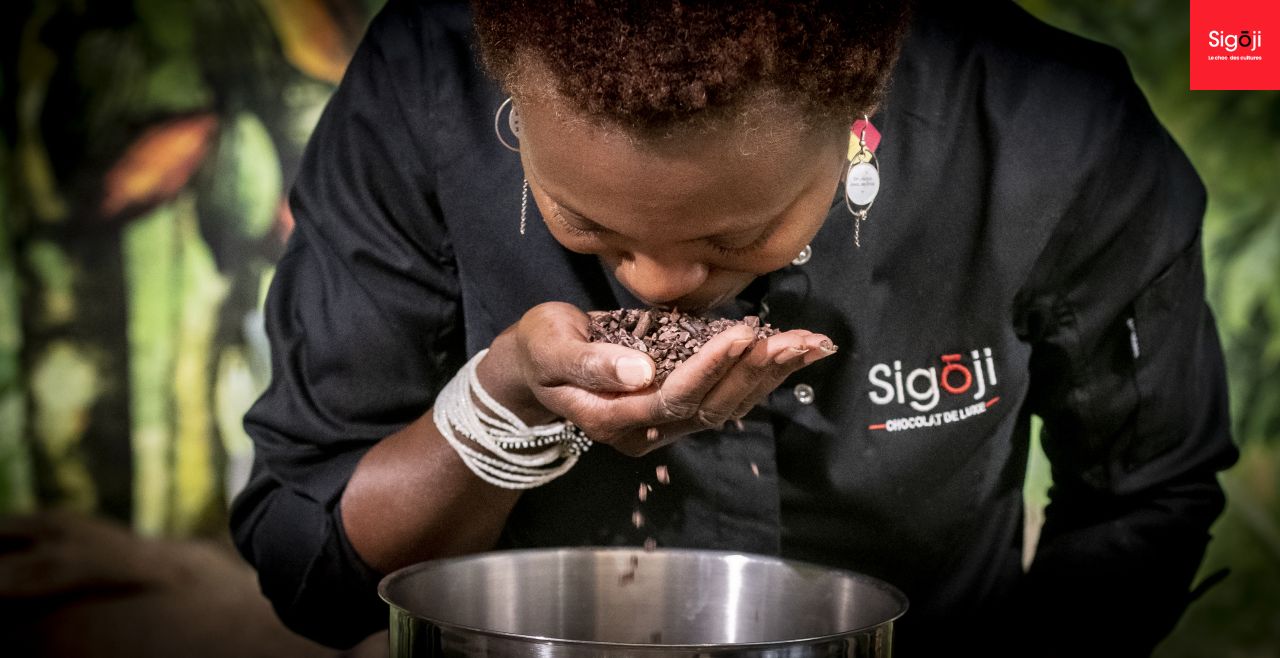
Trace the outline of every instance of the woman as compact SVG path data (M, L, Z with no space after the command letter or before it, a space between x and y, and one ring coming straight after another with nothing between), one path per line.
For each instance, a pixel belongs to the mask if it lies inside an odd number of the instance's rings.
M548 6L484 1L468 7L393 2L375 22L316 131L291 201L298 224L267 301L274 381L245 421L258 446L255 475L233 510L236 537L287 624L328 644L349 645L386 623L373 589L381 574L423 559L500 547L644 543L768 552L867 572L900 586L913 602L897 633L902 655L932 655L998 622L1001 651L1069 650L1092 640L1080 627L1113 631L1115 653L1147 653L1180 616L1212 522L1224 504L1214 473L1232 463L1220 352L1204 300L1198 233L1204 198L1197 176L1153 117L1116 52L1057 32L1001 2L974 13L918 3L909 24L900 2L813 3ZM649 357L618 345L587 342L588 311L654 305L735 317L755 314L788 331L758 341L746 326L723 332L659 385ZM1056 488L1033 565L1022 571L1022 488L1031 413L1041 415ZM529 453L489 439L476 409L502 406L526 424L556 423L554 461L518 467ZM876 182L856 163L879 166L879 195L846 199L842 176ZM638 486L653 489L636 518Z

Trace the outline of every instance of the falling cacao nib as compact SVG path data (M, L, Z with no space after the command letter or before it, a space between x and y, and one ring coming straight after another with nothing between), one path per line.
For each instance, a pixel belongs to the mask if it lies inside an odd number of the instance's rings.
M739 324L745 324L756 329L757 339L764 339L779 332L770 325L762 322L757 316L748 316L740 320L716 319L653 308L649 309L622 309L610 311L594 311L589 313L590 321L589 337L592 342L608 342L625 346L647 353L656 365L655 383L661 383L671 371L701 349L704 344L717 334Z

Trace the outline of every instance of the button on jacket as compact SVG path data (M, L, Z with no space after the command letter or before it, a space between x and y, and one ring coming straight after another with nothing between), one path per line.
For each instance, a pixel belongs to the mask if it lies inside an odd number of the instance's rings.
M920 5L885 102L871 120L884 136L877 152L884 185L854 247L854 221L838 197L806 255L753 283L725 314L763 314L774 326L824 332L841 352L793 375L736 428L698 433L638 460L598 446L561 478L523 495L508 520L500 547L627 544L730 549L772 554L865 572L901 587L912 603L896 630L900 655L931 655L977 634L1053 647L1112 635L1117 653L1147 651L1178 619L1223 497L1214 475L1233 462L1221 352L1204 296L1200 233L1205 191L1186 159L1155 119L1118 52L1041 25L1012 4L994 3L979 12ZM392 2L373 24L315 131L290 199L297 224L266 303L274 379L245 420L257 448L254 474L232 509L234 537L286 624L325 643L348 646L387 623L375 572L360 561L343 534L338 504L344 485L367 448L423 414L460 366L534 305L555 299L589 310L639 306L594 257L570 253L553 239L530 203L527 235L519 235L521 165L493 134L494 115L505 96L479 69L466 5ZM1041 416L1055 483L1034 564L1023 572L1023 489L1032 414ZM637 487L654 483L641 529L632 525ZM655 467L666 464L671 484L656 485Z

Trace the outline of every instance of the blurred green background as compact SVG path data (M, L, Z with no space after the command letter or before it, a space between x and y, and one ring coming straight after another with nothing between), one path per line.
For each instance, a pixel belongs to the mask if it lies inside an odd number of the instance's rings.
M239 419L266 381L266 350L259 309L271 268L293 223L283 199L309 134L379 0L31 0L7 4L0 25L0 417L0 514L60 506L126 522L143 536L202 537L225 536L227 499L246 478L252 451ZM1198 600L1157 656L1275 656L1280 648L1280 231L1280 92L1189 92L1186 1L1023 0L1026 8L1050 23L1122 49L1155 110L1187 152L1210 190L1204 240L1211 298L1228 357L1235 429L1242 461L1222 478L1230 498L1202 573L1229 567L1232 575ZM1039 453L1032 459L1027 495L1033 521L1044 502L1048 468Z

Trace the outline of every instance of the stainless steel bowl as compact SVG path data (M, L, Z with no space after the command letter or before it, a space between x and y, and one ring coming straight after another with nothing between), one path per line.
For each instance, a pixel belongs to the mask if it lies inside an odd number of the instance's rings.
M391 608L391 656L659 656L879 657L891 655L893 622L907 610L907 598L894 587L865 575L763 556L717 551L604 548L503 551L422 563L392 573L382 580L378 591Z

